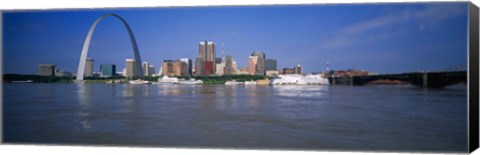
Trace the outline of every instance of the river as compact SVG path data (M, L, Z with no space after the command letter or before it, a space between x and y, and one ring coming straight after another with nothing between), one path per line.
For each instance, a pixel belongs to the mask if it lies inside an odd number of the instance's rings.
M360 150L450 152L467 152L467 89L465 85L458 85L441 89L424 89L406 85L400 86L259 86L189 85L140 85L118 84L57 84L13 83L3 85L3 134L5 143L92 145L184 147L275 149L340 150Z

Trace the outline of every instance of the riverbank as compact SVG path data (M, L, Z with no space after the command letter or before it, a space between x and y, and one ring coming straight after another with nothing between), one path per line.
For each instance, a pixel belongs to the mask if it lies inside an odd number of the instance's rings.
M30 81L33 83L73 83L76 77L66 77L44 76L35 75L13 74L3 74L3 83L9 83L17 81ZM239 82L250 81L254 81L268 78L270 77L259 75L224 75L222 76L203 76L181 77L176 77L176 78L188 80L192 78L198 80L202 80L204 84L223 84L227 81L234 80ZM140 79L145 81L154 82L158 81L159 76L147 76L143 77L132 78L120 77L105 78L95 77L91 77L85 78L85 83L127 83L131 80L135 80Z

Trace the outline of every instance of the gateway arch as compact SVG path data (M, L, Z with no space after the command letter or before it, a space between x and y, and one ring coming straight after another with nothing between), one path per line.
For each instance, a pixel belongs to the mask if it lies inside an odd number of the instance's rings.
M103 19L108 16L112 16L118 18L123 23L127 30L129 35L132 46L134 52L135 60L135 69L134 76L138 76L139 77L143 76L143 70L141 64L141 60L137 44L134 37L132 30L124 19L118 15L114 14L105 14L96 19L96 20L91 26L88 33L83 46L82 51L79 62L76 79L80 81L84 79L85 65L91 39L93 32L95 29L98 23Z

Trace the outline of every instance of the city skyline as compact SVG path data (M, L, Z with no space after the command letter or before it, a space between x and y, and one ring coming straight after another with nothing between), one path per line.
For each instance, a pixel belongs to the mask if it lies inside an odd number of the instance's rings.
M382 73L407 72L419 70L436 70L460 64L466 64L467 53L466 40L467 18L466 9L467 3L415 3L413 4L378 4L286 6L202 7L100 10L96 11L86 10L29 12L7 12L4 16L4 73L36 74L38 64L53 63L60 69L75 73L82 45L89 27L97 17L105 13L119 14L129 23L137 40L142 60L159 67L164 60L187 58L194 60L198 53L198 42L206 39L216 43L217 58L231 55L236 61L239 69L247 66L249 54L256 51L263 51L271 58L278 60L278 69L301 64L306 73L325 71L327 60L332 70L359 69ZM98 25L93 36L88 57L95 58L95 64L116 64L120 68L125 68L124 59L133 57L126 30L118 20L107 18ZM224 42L225 54L221 46ZM153 23L151 19L160 19Z

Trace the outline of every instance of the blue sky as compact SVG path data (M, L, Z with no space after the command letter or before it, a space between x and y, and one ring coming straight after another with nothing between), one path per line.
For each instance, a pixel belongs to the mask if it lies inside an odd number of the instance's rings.
M142 60L154 64L158 69L162 61L168 59L177 59L185 57L195 59L198 51L198 42L205 40L214 41L217 45L217 58L222 55L222 39L224 43L225 55L232 55L240 67L246 66L249 53L256 51L264 51L269 58L278 60L278 68L290 67L300 63L306 72L314 72L325 71L326 61L330 61L330 68L335 70L350 69L359 69L382 73L395 73L422 70L437 70L467 63L467 3L461 1L455 3L406 3L372 4L312 5L267 6L192 7L126 9L31 11L6 12L3 17L3 61L4 73L36 74L38 64L45 63L56 64L57 68L76 73L81 50L89 28L96 18L106 13L114 13L123 17L130 24L138 44ZM93 35L88 57L94 58L94 70L98 72L100 64L116 64L119 70L124 67L126 58L134 58L127 31L118 19L107 16L97 27Z

